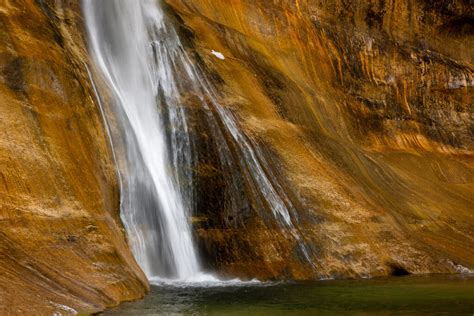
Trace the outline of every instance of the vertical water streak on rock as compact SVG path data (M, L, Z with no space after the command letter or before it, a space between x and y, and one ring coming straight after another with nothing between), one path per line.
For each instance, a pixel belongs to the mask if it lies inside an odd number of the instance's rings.
M193 72L201 78L201 88L206 95L210 98L211 103L218 115L218 119L224 123L226 130L231 136L235 145L237 145L244 160L240 159L238 161L245 173L245 177L251 180L253 187L258 193L257 194L270 209L281 228L285 229L286 233L292 236L296 241L307 263L313 268L315 268L312 258L304 240L304 236L300 233L298 225L298 214L291 200L286 193L285 190L274 175L258 145L253 143L251 139L241 132L234 116L231 112L220 105L215 91L210 83L198 68L194 68ZM193 65L191 64L188 59L188 64ZM228 152L231 149L226 148Z
M298 214L292 201L272 171L258 145L242 131L238 124L237 119L232 112L220 104L218 94L206 76L204 71L192 61L186 53L177 34L175 43L181 53L175 56L174 63L179 63L185 71L186 78L180 78L191 82L189 84L200 99L201 105L207 113L209 125L214 127L212 131L214 140L218 145L219 149L218 153L220 162L229 174L226 180L226 184L232 192L226 197L230 199L230 208L238 210L242 208L239 206L242 202L236 199L243 198L236 193L240 190L237 179L240 175L248 180L250 188L262 207L271 211L279 227L283 229L289 237L294 239L302 253L305 261L314 269L314 263L303 236L300 232ZM236 160L232 154L233 147L239 156ZM240 170L243 174L235 174L234 169ZM227 143L230 137L231 144ZM224 126L223 130L218 126Z

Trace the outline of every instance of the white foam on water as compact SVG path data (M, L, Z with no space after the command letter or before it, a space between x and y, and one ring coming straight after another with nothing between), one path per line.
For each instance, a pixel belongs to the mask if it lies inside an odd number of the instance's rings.
M463 274L474 274L474 270L468 268L460 264L457 264L450 260L448 260L448 261L458 273Z
M211 288L212 287L230 287L253 286L265 286L277 283L266 282L262 282L256 279L245 281L238 279L231 279L225 280L212 275L212 274L201 273L189 278L180 280L155 277L149 279L151 284L157 286L187 287Z

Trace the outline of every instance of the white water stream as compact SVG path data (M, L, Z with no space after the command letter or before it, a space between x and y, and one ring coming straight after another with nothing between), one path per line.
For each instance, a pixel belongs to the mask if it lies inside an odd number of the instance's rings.
M85 0L83 4L89 38L90 49L99 68L113 93L114 110L125 128L127 160L126 173L126 188L122 202L122 215L134 254L148 277L165 276L183 280L195 277L200 271L198 259L193 245L185 196L179 189L178 175L173 168L177 155L186 162L190 153L188 149L189 143L184 132L178 143L172 144L173 154L169 155L167 146L161 113L166 104L171 119L176 130L186 130L186 122L183 117L176 99L177 94L172 68L172 58L177 48L172 42L163 18L163 14L154 0L142 0L138 1L122 0L105 1ZM167 40L167 46L159 44L164 40Z

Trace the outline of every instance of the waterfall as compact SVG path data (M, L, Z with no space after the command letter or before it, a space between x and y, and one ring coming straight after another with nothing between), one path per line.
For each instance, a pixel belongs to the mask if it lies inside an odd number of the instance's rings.
M106 116L110 124L117 125L121 133L112 137L114 147L122 148L124 159L118 159L122 176L121 214L133 253L149 279L160 278L184 280L210 280L202 273L193 241L189 220L194 206L192 190L193 182L191 169L194 159L185 109L180 100L183 90L196 96L207 115L207 123L212 130L213 140L218 146L219 162L227 172L226 184L227 190L226 203L230 209L240 210L243 204L238 179L245 178L246 185L263 209L270 209L278 223L298 242L303 253L311 265L311 261L302 236L294 224L298 219L292 202L264 159L257 145L241 131L232 112L219 104L217 94L200 70L188 57L173 26L167 19L158 0L82 0L89 40L89 48L97 69L111 92L107 100L112 105ZM239 157L233 156L231 147L237 149Z
M173 41L176 37L165 23L163 12L154 0L131 1L127 0L100 1L84 0L83 5L89 39L90 50L95 62L112 93L113 112L123 132L122 136L126 154L125 164L120 168L124 170L121 207L121 216L127 231L131 248L139 263L148 277L166 277L178 279L189 279L200 273L199 263L192 239L189 217L192 196L182 188L189 187L191 179L189 175L191 161L190 146L185 118L177 98L178 94L172 68L174 56L179 48ZM164 129L165 121L169 121L171 130L167 134Z

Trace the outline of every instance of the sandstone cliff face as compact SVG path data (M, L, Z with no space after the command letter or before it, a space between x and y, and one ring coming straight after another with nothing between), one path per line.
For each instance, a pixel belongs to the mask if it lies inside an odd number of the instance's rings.
M226 170L217 161L219 146L213 140L215 127L205 122L206 113L187 95L193 119L192 129L200 160L196 170L197 213L194 219L197 240L207 266L225 275L266 279L374 276L401 273L457 272L463 266L474 268L473 137L473 12L469 1L415 1L219 0L166 0L191 54L215 86L221 104L237 115L238 123L267 162L266 168L284 188L297 212L298 223L292 232L276 224L267 206L258 204L245 176L232 187L225 180L228 173L242 174L241 170ZM59 1L1 1L0 7L0 314L62 311L72 313L64 305L90 313L121 301L138 298L146 292L146 280L128 251L118 217L118 187L107 139L85 66L88 60L83 39L79 2ZM228 207L225 197L235 190L243 202L238 209ZM315 265L310 265L299 247L303 243ZM211 54L212 49L224 54L224 61ZM295 230L304 240L294 239Z
M222 172L211 157L199 167L201 201L195 224L200 247L209 265L222 273L244 277L308 279L322 277L382 275L402 273L456 272L461 266L474 267L473 136L473 8L469 1L424 1L393 0L389 1L245 0L167 0L190 50L219 92L221 103L237 115L242 128L270 163L271 169L285 185L298 212L300 231L315 263L312 267L297 250L297 241L264 216L270 212L250 204L237 211L228 209L221 201L227 186L222 181ZM209 131L199 131L202 121L198 119L195 124L202 152L213 152ZM210 53L214 50L224 54L224 61Z
M56 311L66 315L74 312L67 307L84 312L94 312L124 300L138 299L146 292L147 282L130 253L118 217L118 187L114 165L100 114L85 66L88 60L83 39L79 3L75 1L7 1L0 1L0 314L51 314Z

